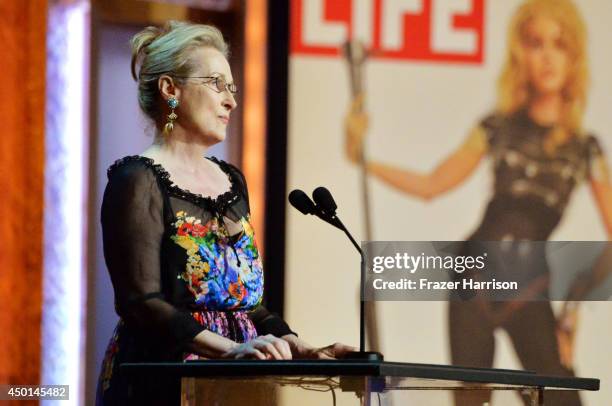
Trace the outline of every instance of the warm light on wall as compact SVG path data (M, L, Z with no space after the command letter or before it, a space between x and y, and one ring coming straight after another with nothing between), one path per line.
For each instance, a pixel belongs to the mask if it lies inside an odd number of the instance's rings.
M258 245L263 256L264 251L264 241L265 183L266 141L266 48L267 0L253 0L246 2L245 51L245 86L243 136L243 160L242 165L249 187L251 214L255 229L258 233Z
M86 197L87 167L88 89L89 1L83 0L67 4L57 3L49 6L47 44L47 86L45 154L44 262L41 379L42 384L69 385L69 405L82 404L85 337L84 319L86 267L85 254L86 250L85 231L87 222Z

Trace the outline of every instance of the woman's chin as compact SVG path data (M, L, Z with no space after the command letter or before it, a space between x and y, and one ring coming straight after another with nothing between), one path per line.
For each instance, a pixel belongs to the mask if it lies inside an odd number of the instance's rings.
M548 81L542 81L534 86L538 94L543 95L550 95L552 94L561 93L563 89L563 82L559 80L550 80Z
M215 133L211 133L203 134L201 138L203 139L205 144L209 145L213 145L224 141L226 137L226 133L224 132L213 132Z
M224 130L224 132L217 134L215 134L215 140L218 142L223 142L226 138L226 133Z

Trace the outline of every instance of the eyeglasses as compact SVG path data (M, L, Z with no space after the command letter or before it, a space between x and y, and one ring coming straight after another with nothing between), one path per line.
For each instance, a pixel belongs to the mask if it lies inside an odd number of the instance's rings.
M185 79L211 79L201 83L206 85L209 84L213 84L212 90L216 91L217 93L221 93L227 90L234 96L238 91L236 83L228 83L223 76L206 76L202 77L184 76L176 76L174 77Z

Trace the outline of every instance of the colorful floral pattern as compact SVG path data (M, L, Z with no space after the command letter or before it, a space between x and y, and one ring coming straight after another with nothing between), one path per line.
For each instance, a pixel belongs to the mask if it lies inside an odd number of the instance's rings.
M187 260L185 271L177 277L186 282L188 289L195 297L195 303L208 310L222 310L251 309L260 303L263 292L263 274L261 261L254 239L254 233L248 218L242 217L240 221L243 231L238 239L232 242L225 226L216 216L205 224L182 210L176 213L176 221L173 225L177 233L170 237L177 244L186 250Z
M252 321L248 315L248 311L238 311L233 312L221 311L199 311L191 313L194 319L208 330L225 337L230 337L238 343L243 343L252 340L258 336L256 329ZM206 359L206 357L193 353L183 353L183 361L192 360Z
M99 396L110 387L110 383L115 367L115 359L119 349L119 331L123 326L123 322L121 319L115 328L115 329L107 347L103 361L102 368L97 389L100 392L98 396Z

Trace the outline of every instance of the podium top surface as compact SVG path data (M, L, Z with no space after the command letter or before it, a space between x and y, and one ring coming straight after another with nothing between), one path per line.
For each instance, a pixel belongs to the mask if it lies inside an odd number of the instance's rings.
M537 374L531 371L463 367L444 365L373 361L335 360L331 361L309 360L274 361L242 360L204 360L181 363L125 363L121 365L121 370L128 380L133 376L156 375L179 378L192 377L245 377L283 376L287 377L306 376L392 378L412 378L447 381L535 387L555 389L584 390L594 391L599 390L600 379L551 376Z

